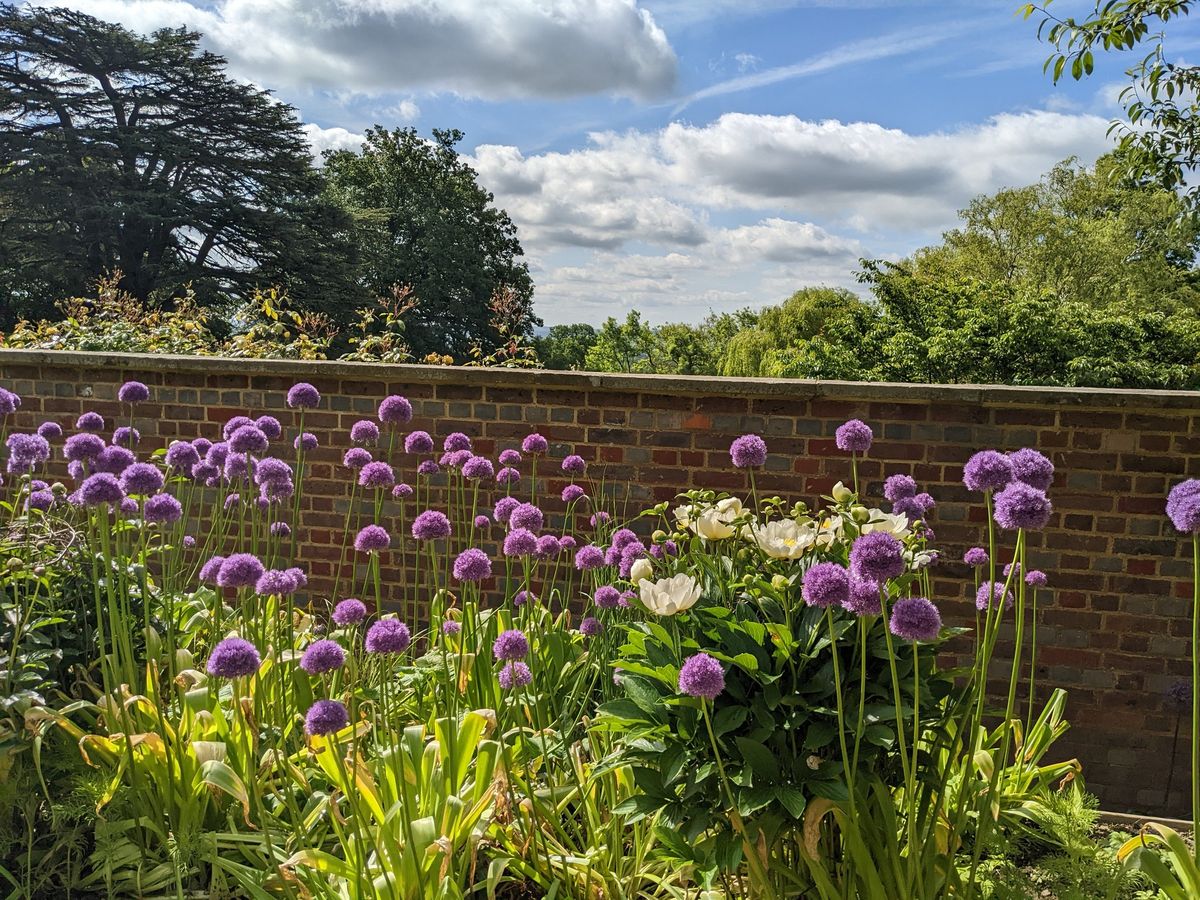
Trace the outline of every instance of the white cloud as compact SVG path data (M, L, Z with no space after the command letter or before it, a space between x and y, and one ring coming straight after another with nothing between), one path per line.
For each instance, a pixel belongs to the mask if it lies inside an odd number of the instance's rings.
M396 0L219 0L211 10L184 0L70 0L73 8L144 31L183 24L204 31L208 45L229 58L237 73L278 86L380 93L415 90L444 91L487 98L566 97L597 93L638 97L662 96L671 90L676 76L676 55L652 15L633 0Z
M347 150L358 151L365 140L365 135L352 132L344 128L339 127L323 128L317 125L310 123L303 125L302 129L312 149L313 156L319 160L325 150Z

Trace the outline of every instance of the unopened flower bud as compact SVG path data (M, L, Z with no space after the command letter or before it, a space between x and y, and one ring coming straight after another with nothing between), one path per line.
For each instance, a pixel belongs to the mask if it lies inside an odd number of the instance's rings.
M832 487L831 495L836 502L843 503L851 499L855 494L840 481Z

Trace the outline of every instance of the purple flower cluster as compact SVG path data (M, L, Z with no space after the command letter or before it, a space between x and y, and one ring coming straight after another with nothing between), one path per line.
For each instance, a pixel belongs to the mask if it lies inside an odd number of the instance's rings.
M725 676L720 662L706 653L698 653L685 660L680 670L678 681L679 691L685 695L712 701L725 690Z
M1200 479L1188 479L1174 486L1169 493L1166 505L1166 513L1176 530L1182 533L1200 533Z
M571 503L576 501L585 496L585 491L581 486L574 484L569 484L562 489L561 498L564 503Z
M412 432L406 436L404 444L405 453L416 454L425 454L432 453L434 449L434 442L432 438L427 432L418 430Z
M538 455L545 454L548 450L549 445L547 439L540 434L536 433L531 433L523 439L521 449L524 454L531 455Z
M378 417L381 422L388 424L407 424L413 418L413 409L411 404L405 397L397 395L390 395L381 401L378 408Z
M492 575L491 559L483 550L476 548L469 548L458 555L453 564L453 575L456 580L464 582L481 582Z
M257 672L261 664L261 660L258 650L249 642L237 636L221 640L211 651L206 667L208 674L214 677L231 679L251 676Z
M561 467L563 472L575 476L582 475L586 470L586 462L582 457L576 454L573 454L566 457L562 462Z
M963 482L969 490L979 492L995 491L1004 487L1013 479L1012 463L1008 457L994 450L984 450L973 455L964 467Z
M319 407L321 400L320 392L312 385L303 381L292 386L287 393L286 400L287 405L292 408L309 409Z
M889 628L892 634L904 640L915 641L930 641L936 639L941 630L942 620L937 607L925 597L907 597L896 601L893 607L889 623Z
M847 603L850 596L850 576L848 571L838 563L830 562L820 562L809 568L804 574L802 582L802 597L808 605L824 608Z
M335 641L330 639L322 639L314 642L307 647L301 657L299 664L300 668L310 675L320 675L340 669L345 663L346 653L343 647Z
M369 420L360 420L353 424L350 431L350 436L352 441L359 444L375 444L378 440L380 436L380 431L377 425L373 422Z
M335 734L349 725L349 718L347 710L341 702L334 700L323 699L315 701L308 711L305 718L305 732L310 736L327 736Z
M1055 468L1051 460L1037 450L1030 448L1023 448L1008 455L1012 473L1014 479L1044 492L1050 488L1053 478Z
M767 447L765 441L757 435L751 434L745 434L735 439L730 446L730 457L734 466L740 468L756 468L764 465L767 457Z
M874 531L856 539L851 547L850 560L850 568L854 574L866 580L881 583L904 573L903 546L894 536L886 532Z
M845 452L861 453L869 450L873 440L873 432L867 424L857 419L852 419L837 428L835 435L836 446Z
M378 525L373 524L362 527L355 539L355 551L366 553L377 553L387 549L390 545L390 535L384 528Z
M523 687L531 683L532 679L532 673L528 666L522 661L513 661L506 664L500 671L498 675L498 680L502 689L507 690Z
M237 588L255 586L266 570L263 564L255 555L247 553L235 553L223 559L216 576L217 584L223 588Z
M355 598L345 598L335 606L331 617L335 624L344 627L356 624L364 620L367 614L367 608L363 602Z
M126 497L116 477L110 473L101 472L90 475L83 481L79 491L79 498L84 506L97 506L107 504L118 504Z
M387 489L395 484L395 474L392 468L388 463L380 461L373 461L363 466L359 471L358 482L360 486L376 489Z
M1011 592L1005 590L1004 582L996 581L994 582L984 582L979 588L976 595L976 607L980 610L988 610L1003 598L1004 609L1011 609L1014 603L1014 598Z
M1043 491L1019 481L1013 481L995 496L993 518L1002 528L1008 530L1024 529L1029 530L1038 530L1045 527L1049 520L1052 510L1052 504Z
M161 471L153 464L136 462L126 467L120 477L120 485L127 494L148 496L157 492L163 487L164 479Z
M449 537L451 533L451 523L445 514L436 510L427 510L416 517L411 528L412 535L415 539L425 541L443 539Z
M511 629L500 633L493 643L493 654L496 659L509 661L523 659L529 653L529 643L524 633L517 629Z
M492 480L495 476L495 470L490 460L481 456L471 456L462 466L461 470L463 477L472 480Z
M411 645L411 634L407 625L395 619L379 619L368 628L364 644L367 652L377 654L401 654Z
M849 582L847 599L843 603L844 608L850 612L860 617L872 615L880 615L882 611L882 599L880 586L876 582L852 577Z
M964 554L963 561L967 566L978 567L988 564L989 559L987 551L983 547L974 547L967 550Z

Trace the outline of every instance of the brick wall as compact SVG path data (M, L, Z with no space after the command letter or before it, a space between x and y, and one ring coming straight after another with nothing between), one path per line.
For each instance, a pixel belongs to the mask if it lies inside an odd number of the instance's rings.
M289 424L283 393L296 380L312 381L324 394L323 409L309 414L304 425L322 438L307 481L301 534L318 591L335 566L349 483L337 466L352 422L373 415L379 398L391 392L407 395L417 411L412 426L439 436L458 429L474 436L479 452L493 455L535 429L552 440L552 457L578 451L633 510L691 487L744 489L743 475L728 468L728 443L741 432L759 432L773 453L758 488L808 500L847 475L847 459L834 448L833 429L850 416L864 419L875 429L876 441L860 472L877 503L884 475L908 471L940 501L931 521L948 560L936 570L943 611L968 617L971 574L958 562L963 548L979 541L984 515L960 483L961 466L976 449L1036 446L1052 458L1058 471L1051 494L1056 510L1048 530L1030 538L1031 564L1048 571L1053 588L1040 612L1039 688L1068 688L1071 728L1059 751L1082 759L1088 784L1108 809L1187 814L1187 737L1180 736L1171 796L1164 795L1177 714L1163 696L1168 686L1188 675L1190 546L1173 533L1161 510L1168 487L1185 476L1200 477L1200 393L880 384L609 375L360 364L0 351L0 382L25 397L17 424L29 428L49 417L67 425L86 408L116 415L116 388L131 377L151 385L152 400L138 409L137 424L151 446L207 433L234 414L272 412ZM544 465L540 496L555 496L564 483ZM389 584L405 577L392 569Z

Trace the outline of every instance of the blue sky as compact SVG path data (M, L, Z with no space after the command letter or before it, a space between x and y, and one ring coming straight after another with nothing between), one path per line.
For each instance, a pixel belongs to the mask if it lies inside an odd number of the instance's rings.
M205 32L207 45L229 57L233 72L271 89L300 110L315 149L356 145L363 130L372 124L459 128L467 135L460 148L516 222L535 278L537 310L548 323L601 320L637 307L652 321L695 321L708 312L775 303L807 283L853 287L858 257L902 257L955 224L955 212L977 194L1034 181L1054 163L1073 154L1088 162L1111 146L1105 134L1130 54L1101 57L1090 80L1053 85L1040 69L1048 50L1036 40L1036 23L1015 16L1016 0L242 0L72 0L76 8L144 30L183 23ZM1200 49L1200 26L1185 20L1171 25L1168 53L1184 58ZM1085 14L1092 3L1058 0L1051 7L1058 15Z

